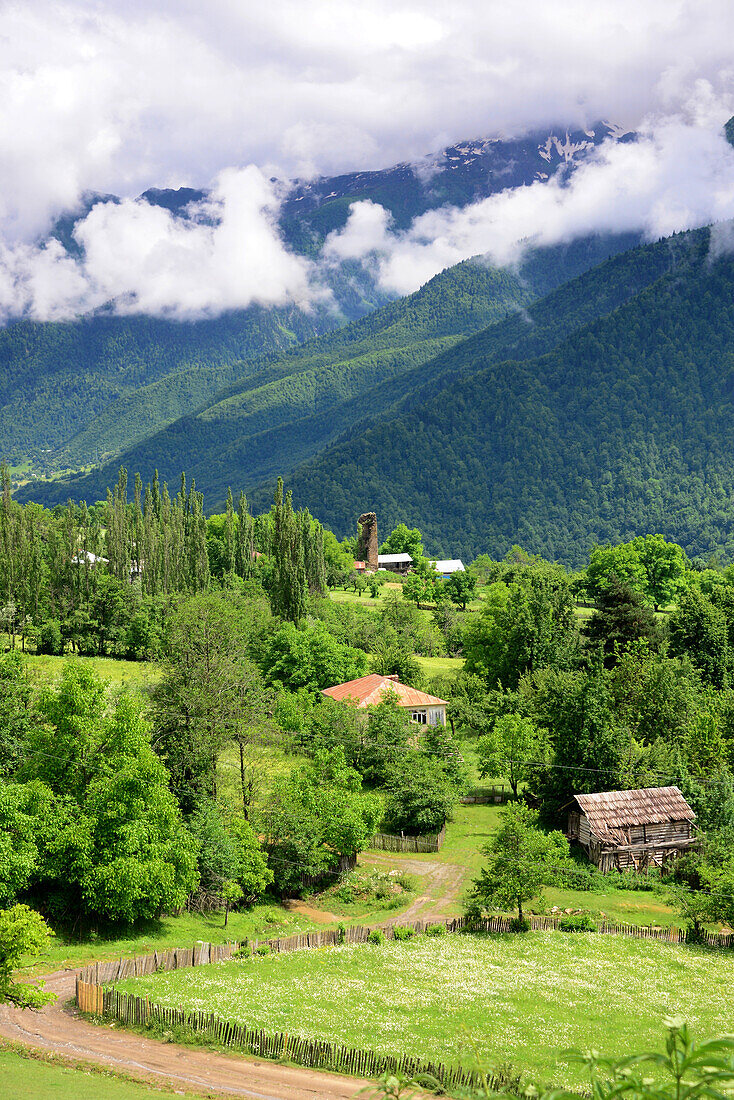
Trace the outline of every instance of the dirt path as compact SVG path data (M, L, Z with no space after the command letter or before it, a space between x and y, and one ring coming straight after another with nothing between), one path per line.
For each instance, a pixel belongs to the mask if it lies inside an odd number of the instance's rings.
M163 1081L181 1091L269 1100L351 1100L369 1083L363 1080L296 1067L290 1067L170 1044L119 1029L89 1023L67 1004L74 995L75 972L66 970L46 976L47 988L58 996L56 1002L37 1013L0 1004L0 1035L24 1045L116 1068L147 1081ZM402 858L399 867L420 879L420 892L405 911L384 923L398 923L408 920L442 920L451 914L446 911L460 899L465 871L460 865ZM292 908L319 922L337 920L335 916L296 901ZM386 853L363 853L359 862L378 867L392 866Z
M129 1032L91 1024L66 1005L74 994L75 976L71 970L47 975L47 988L57 995L57 1002L37 1012L0 1004L0 1035L30 1047L59 1053L71 1058L99 1063L151 1082L163 1081L179 1090L269 1100L349 1100L367 1085L367 1081L301 1068L284 1066L165 1043Z
M323 910L317 909L298 899L290 899L283 902L284 907L290 912L301 914L315 923L337 923L341 918L337 915Z
M370 865L382 868L399 866L400 871L405 871L420 879L420 894L413 900L408 908L387 923L394 923L409 920L443 920L450 916L448 910L460 900L465 874L465 869L456 864L406 858L401 858L399 864L390 863L388 853L363 853L360 857L360 864Z

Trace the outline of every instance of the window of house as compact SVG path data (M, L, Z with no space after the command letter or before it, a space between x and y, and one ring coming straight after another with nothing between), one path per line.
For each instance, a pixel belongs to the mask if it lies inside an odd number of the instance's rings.
M427 715L426 711L411 711L411 721L421 724L427 724Z

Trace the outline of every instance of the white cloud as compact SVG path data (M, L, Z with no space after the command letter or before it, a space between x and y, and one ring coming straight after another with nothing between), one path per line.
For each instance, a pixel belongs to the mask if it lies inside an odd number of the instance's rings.
M731 0L589 0L456 1L420 0L272 0L266 5L230 0L157 0L12 0L0 10L0 237L28 240L85 191L111 191L130 198L152 185L205 184L226 166L253 163L289 174L303 170L331 173L385 165L428 153L453 140L503 131L513 133L552 123L583 123L605 116L632 127L650 110L674 110L702 78L718 93L732 82L734 10Z
M257 198L268 176L354 171L416 158L462 138L517 133L553 124L581 125L605 117L634 128L644 116L676 118L685 102L690 119L652 127L635 165L630 150L605 151L598 171L582 170L569 190L535 187L469 209L424 215L406 234L393 233L379 211L355 211L345 233L329 242L329 257L378 247L383 284L395 290L410 288L447 263L485 248L498 256L511 255L518 236L563 234L637 219L650 229L679 226L729 209L720 143L702 135L722 124L721 110L734 84L734 5L728 0L523 0L454 0L309 0L272 0L267 4L213 0L5 0L0 18L0 314L63 317L114 299L119 309L144 309L172 316L197 316L249 301L304 301L313 269L287 253L274 234L272 201ZM148 186L205 186L214 178L219 225L181 222L134 200ZM70 259L55 244L37 247L53 220L90 192L119 194L120 206L94 209L78 230L87 252L84 261ZM699 162L674 180L674 151ZM262 178L229 168L258 164Z
M59 320L113 303L117 313L144 313L178 319L198 318L254 304L277 306L292 302L306 309L321 293L309 262L287 251L280 238L275 221L279 205L272 185L256 167L240 170L229 169L220 174L208 200L190 209L188 219L175 218L169 211L143 201L127 199L118 204L97 203L73 231L83 255L71 258L55 240L39 248L20 243L0 251L0 312L5 318L24 314L38 320Z
M594 232L641 230L650 239L734 217L734 151L723 136L721 121L732 113L732 104L713 97L710 87L698 86L686 117L679 115L653 121L644 126L639 140L633 144L607 142L564 183L560 177L497 194L462 209L448 207L432 210L416 219L407 230L390 234L373 203L354 206L345 229L330 235L325 248L326 254L370 258L383 288L398 294L408 294L445 267L475 255L486 255L500 266L514 263L527 245L548 245Z

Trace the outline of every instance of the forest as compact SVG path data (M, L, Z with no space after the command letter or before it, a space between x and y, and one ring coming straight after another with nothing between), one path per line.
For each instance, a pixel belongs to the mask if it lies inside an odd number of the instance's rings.
M193 357L103 406L72 404L79 428L54 456L69 463L99 456L101 468L73 478L34 483L22 490L28 498L52 505L71 499L98 499L116 476L120 462L150 478L155 468L171 482L184 467L205 492L212 506L223 506L228 484L240 484L247 489L269 483L260 494L264 508L271 497L276 477L307 461L364 418L386 415L395 403L444 367L442 354L478 331L498 332L500 346L512 346L517 338L516 328L505 320L562 284L634 243L629 234L588 239L529 252L516 271L476 262L461 263L436 276L416 293L389 303L350 324L279 353L264 341L259 355L254 347L246 360L236 359L237 347L228 340L216 364ZM636 274L612 275L604 301L625 299L633 286L646 285L655 272L669 269L669 249L647 262L643 257ZM199 340L207 330L186 325L170 346L175 350L184 333ZM311 321L334 329L340 319L328 311ZM286 325L296 339L304 340L304 330L295 323ZM225 331L236 326L236 317L215 322ZM45 386L43 364L37 362L38 386ZM0 446L7 457L12 453L0 432ZM25 415L21 409L14 414L19 424ZM122 449L120 460L106 457Z

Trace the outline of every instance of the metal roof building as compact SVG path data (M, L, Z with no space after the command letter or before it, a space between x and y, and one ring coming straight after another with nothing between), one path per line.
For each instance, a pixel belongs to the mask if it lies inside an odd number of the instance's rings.
M410 709L412 720L422 724L434 725L445 724L446 716L445 711L446 701L403 684L393 675L370 674L323 690L322 694L330 698L353 705L362 710L381 702L392 693L396 696L398 706Z

